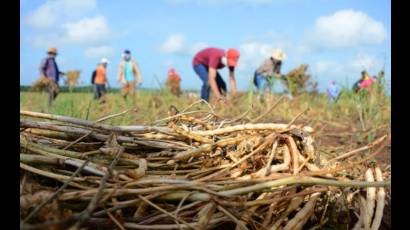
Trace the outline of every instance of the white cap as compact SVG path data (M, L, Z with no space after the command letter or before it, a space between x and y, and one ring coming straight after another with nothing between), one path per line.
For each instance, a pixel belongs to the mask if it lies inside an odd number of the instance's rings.
M102 58L100 63L104 64L108 64L109 62L107 58Z
M279 61L285 60L287 57L287 56L283 51L279 49L275 49L273 52L271 57Z

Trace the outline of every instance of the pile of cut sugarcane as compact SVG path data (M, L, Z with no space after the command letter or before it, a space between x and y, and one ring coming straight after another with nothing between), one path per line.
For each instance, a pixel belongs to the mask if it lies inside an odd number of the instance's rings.
M384 196L383 187L390 185L390 179L376 166L374 179L372 168L367 170L363 163L370 157L353 162L346 160L364 149L355 150L330 161L321 160L316 153L312 136L313 128L300 125L268 123L241 123L241 119L223 120L211 113L201 118L190 116L186 113L175 113L154 125L116 126L104 124L106 120L122 114L113 115L94 121L84 120L68 117L20 110L20 166L21 170L20 207L21 229L79 229L84 226L90 229L293 229L301 229L306 225L319 227L325 223L323 204L334 194L339 194L349 188L352 207L357 213L357 224L348 228L365 229L378 229L383 214ZM361 170L358 176L348 176L352 168ZM360 195L361 188L367 191L367 196ZM382 138L368 148L380 145Z

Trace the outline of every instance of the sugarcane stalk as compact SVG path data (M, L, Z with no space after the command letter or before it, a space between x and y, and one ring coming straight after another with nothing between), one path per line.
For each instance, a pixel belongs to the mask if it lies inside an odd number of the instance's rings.
M20 162L22 162L26 164L35 163L55 164L56 165L69 165L74 166L78 168L82 167L80 166L86 161L82 161L66 158L68 159L62 159L51 157L45 156L41 156L29 154L20 154ZM91 173L95 175L102 176L104 175L104 171L102 171L94 167L90 166L86 166L81 170Z
M55 120L69 123L87 127L96 129L100 129L108 131L119 132L150 132L154 131L159 132L171 132L170 128L165 127L145 126L115 126L103 124L96 122L79 119L74 118L65 116L49 114L20 110L20 115L52 120Z
M250 124L238 125L222 128L212 130L200 131L193 131L191 132L195 135L208 136L224 134L233 132L249 130L271 130L279 132L285 130L298 128L297 126L293 125L292 124L289 128L287 124L266 123L258 123L256 124Z
M103 141L107 140L109 136L105 134L102 134L95 132L90 133L88 129L79 128L63 126L59 126L47 124L39 123L41 122L24 121L20 121L20 127L48 129L49 130L58 131L80 135L89 134L93 138ZM173 149L186 149L189 147L184 147L179 144L175 142L171 143L163 141L157 141L143 140L132 137L122 136L118 136L117 138L119 142L126 142L133 143L156 148Z

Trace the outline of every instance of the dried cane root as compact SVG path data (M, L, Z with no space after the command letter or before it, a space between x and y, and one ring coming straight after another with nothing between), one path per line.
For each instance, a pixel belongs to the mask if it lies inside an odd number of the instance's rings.
M364 219L364 225L365 229L370 229L370 226L374 211L376 196L376 188L374 187L370 187L366 189L367 191L367 208L368 212L367 219ZM366 172L365 177L366 177L366 181L370 182L374 182L374 179L373 170L369 168Z
M375 230L379 229L380 225L382 220L384 207L385 203L385 191L382 187L378 189L377 198L377 205L375 214L374 219L371 226L371 230ZM379 167L377 167L375 168L376 180L379 181L383 181L383 178L382 173Z
M360 195L358 199L359 201L360 211L360 215L358 220L355 225L352 229L353 230L361 230L365 220L365 219L369 218L366 216L368 216L367 203L365 199L361 196Z
M293 219L289 221L283 229L284 230L301 230L304 225L308 220L311 215L313 214L317 199L319 198L321 193L315 193L313 194L312 194L310 199L301 210L297 213Z
M206 205L201 210L198 214L199 218L197 226L200 229L205 229L215 212L217 207L215 203L213 202L211 202Z
M279 228L287 216L292 212L299 208L299 206L303 203L304 199L304 197L296 197L292 199L288 207L284 213L280 216L272 226L270 229L271 230L275 230L279 229Z

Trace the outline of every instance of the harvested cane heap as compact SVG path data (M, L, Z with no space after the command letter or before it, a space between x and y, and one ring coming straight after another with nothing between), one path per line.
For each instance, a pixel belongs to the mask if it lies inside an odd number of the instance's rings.
M219 121L212 113L200 119L181 114L175 115L163 120L168 125L156 126L114 126L101 123L112 116L94 122L67 117L26 111L21 111L20 150L21 185L20 196L21 229L66 229L72 226L76 227L85 226L91 229L216 229L285 229L301 229L306 225L312 226L324 224L325 203L342 193L341 187L350 188L351 209L357 211L356 225L348 228L363 229L378 229L383 215L385 191L383 187L390 184L379 168L369 169L353 179L337 172L360 164L347 163L339 159L327 163L316 156L311 133L313 128L296 125L266 123L262 124L241 124L240 119Z

